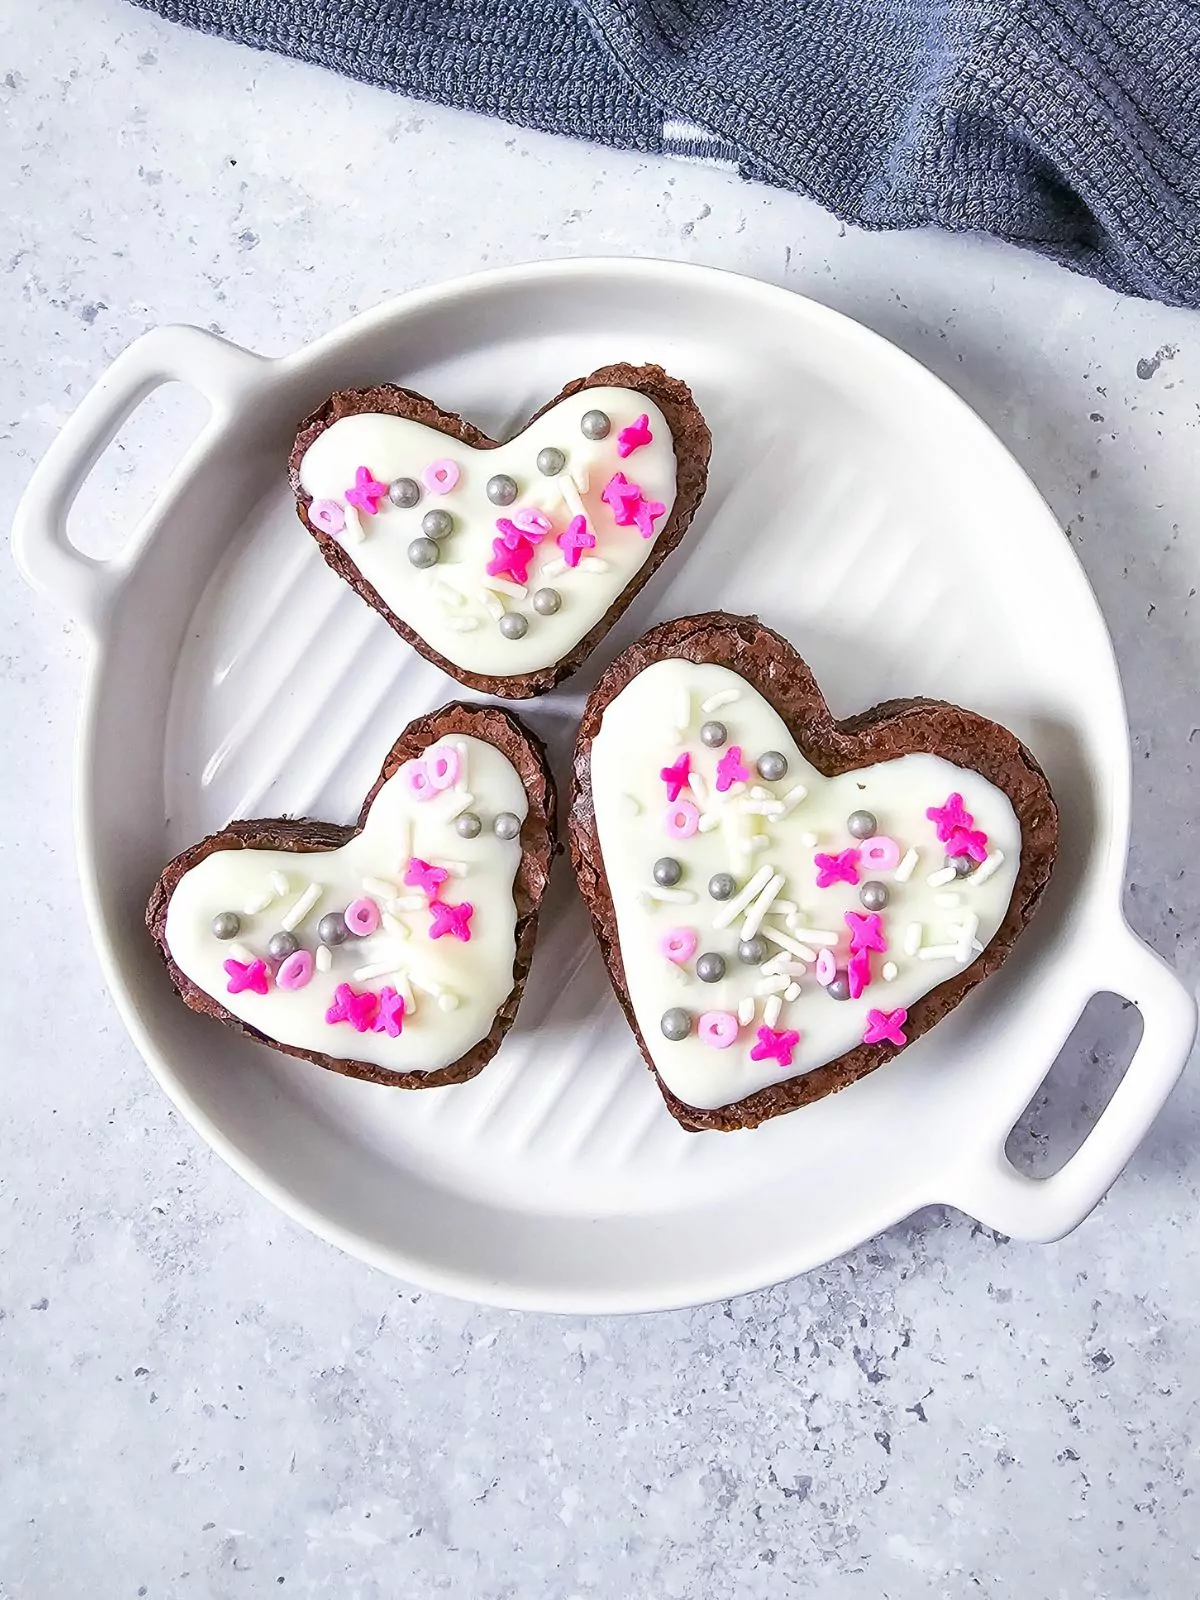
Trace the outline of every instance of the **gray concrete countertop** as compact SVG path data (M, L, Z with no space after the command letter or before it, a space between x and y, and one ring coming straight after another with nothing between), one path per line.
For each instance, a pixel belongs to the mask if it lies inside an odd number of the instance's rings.
M237 1180L167 1105L117 1021L83 925L71 845L68 767L84 658L78 637L23 588L9 564L1 581L0 870L7 897L0 990L0 1597L464 1596L474 1600L661 1600L697 1596L1187 1598L1199 1593L1200 1075L1192 1072L1101 1209L1058 1247L1018 1247L951 1213L928 1212L808 1279L733 1303L650 1319L558 1319L478 1310L408 1290L310 1238ZM731 266L815 296L887 335L951 382L1013 449L1057 511L1095 586L1117 643L1133 725L1137 783L1126 909L1133 923L1194 985L1200 972L1195 763L1199 754L1200 334L1195 316L1117 297L1036 258L977 238L852 233L803 201L702 168L601 152L416 104L171 28L114 0L0 0L0 184L3 188L0 523L6 524L34 462L92 380L132 337L158 322L192 320L266 353L283 352L394 292L489 264L585 253L651 254ZM1018 1141L1027 1160L1059 1148L1093 1116L1129 1027L1112 1006L1091 1017ZM188 407L165 403L104 458L84 514L97 530L130 514L176 458Z

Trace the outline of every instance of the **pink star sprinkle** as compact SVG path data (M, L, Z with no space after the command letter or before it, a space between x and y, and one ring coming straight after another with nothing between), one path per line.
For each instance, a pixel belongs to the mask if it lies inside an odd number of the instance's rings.
M248 990L259 995L266 995L268 991L269 977L265 963L259 958L245 964L230 957L224 961L223 966L229 980L226 990L232 995Z
M902 1029L908 1014L906 1008L898 1008L890 1013L871 1008L868 1012L862 1042L866 1044L889 1042L898 1046L903 1046L908 1042Z
M856 886L859 881L858 865L861 853L855 848L851 847L833 855L818 852L814 856L814 863L818 870L816 883L818 888L828 888L841 881Z
M448 934L468 943L471 937L469 925L475 907L469 902L451 904L434 899L429 906L433 919L429 934L429 938L436 939Z
M952 857L956 855L969 855L974 862L982 862L987 854L987 833L960 826L953 829L946 843L946 854Z
M654 537L653 522L664 514L665 508L663 503L641 499L636 506L634 512L634 522L644 540Z
M847 979L850 999L858 999L871 982L869 954L866 949L857 949L852 952L847 965Z
M493 540L493 558L487 563L486 570L490 576L506 575L519 584L525 584L528 580L528 565L535 552L534 545L515 529L516 538L514 543L508 544L508 535Z
M636 507L642 500L641 488L628 482L624 474L618 471L610 479L601 492L600 499L612 508L615 522L620 526L629 526L634 524Z
M326 1009L325 1018L327 1023L349 1022L358 1032L363 1033L372 1029L379 1011L380 997L371 990L358 994L345 982L337 986L333 1003Z
M969 828L973 826L973 816L964 809L963 796L956 792L950 794L942 807L929 807L926 812L927 818L935 823L938 840L946 843L956 828Z
M725 752L718 761L716 783L716 789L721 792L727 792L735 781L748 781L749 771L742 759L742 750L740 746L732 745Z
M402 1031L405 1012L405 998L390 986L385 985L381 990L379 996L379 1013L374 1022L373 1027L375 1032L385 1032L392 1037L398 1036Z
M407 864L403 881L407 886L419 888L431 901L437 898L441 885L445 883L449 875L447 869L434 866L420 858L412 857Z
M582 552L593 547L596 542L594 535L587 531L587 524L584 516L578 515L571 519L566 530L556 538L557 545L562 551L568 567L577 568Z
M685 750L673 764L660 770L660 776L666 785L668 801L673 802L677 800L682 789L688 785L690 770L690 755Z
M852 911L846 911L844 920L850 931L851 950L886 952L888 947L886 938L883 932L881 918L878 913L859 913Z
M367 466L359 466L356 472L355 483L353 487L347 489L344 496L347 502L371 517L377 514L380 501L388 494L388 486L376 480Z
M788 1067L792 1064L793 1051L800 1041L800 1033L794 1030L785 1030L777 1031L765 1025L758 1028L757 1042L749 1052L751 1060L759 1061L773 1059L781 1066Z
M640 448L652 442L653 435L649 427L648 414L642 414L634 423L620 430L617 442L617 453L620 458L626 458Z

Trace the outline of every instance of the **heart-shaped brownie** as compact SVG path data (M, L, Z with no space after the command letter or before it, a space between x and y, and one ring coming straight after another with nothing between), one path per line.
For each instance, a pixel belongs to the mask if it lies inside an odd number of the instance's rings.
M326 562L422 654L467 686L510 699L542 694L576 669L684 534L705 491L710 434L687 386L656 367L617 364L571 383L506 444L413 392L393 385L339 392L302 424L291 458L291 477L301 519L319 543Z
M186 1004L286 1053L344 1074L406 1089L457 1083L476 1075L494 1054L514 1017L532 956L538 914L554 852L554 789L541 742L506 711L454 703L411 723L390 752L353 828L288 818L235 822L179 855L164 871L150 900L146 920Z
M713 613L662 624L614 661L588 701L576 746L571 826L572 856L616 992L673 1115L688 1129L748 1128L842 1088L881 1065L947 1014L978 982L999 967L1037 905L1051 872L1057 844L1057 810L1039 764L1015 735L979 715L937 700L890 701L842 723L834 720L808 668L787 641L752 619Z

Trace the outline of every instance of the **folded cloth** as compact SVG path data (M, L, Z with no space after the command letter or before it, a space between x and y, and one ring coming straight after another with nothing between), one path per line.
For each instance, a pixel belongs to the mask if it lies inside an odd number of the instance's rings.
M607 144L707 161L809 196L844 220L874 229L938 224L953 230L981 229L1041 252L1120 291L1200 307L1200 7L1191 0L486 0L132 0L175 21L324 66L405 94Z

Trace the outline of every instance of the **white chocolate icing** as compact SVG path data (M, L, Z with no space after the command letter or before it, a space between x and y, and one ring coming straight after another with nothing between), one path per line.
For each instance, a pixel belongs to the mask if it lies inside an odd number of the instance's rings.
M646 561L670 515L676 495L676 462L672 435L662 411L647 397L629 388L589 388L558 403L514 439L496 448L477 450L412 420L370 412L340 419L322 432L305 453L300 466L301 485L315 501L334 500L348 515L347 530L339 535L360 571L394 613L453 664L468 671L495 676L522 674L548 667L568 654L604 615ZM487 575L499 520L527 507L544 512L553 523L530 562L525 586ZM362 465L384 484L405 476L423 484L420 502L410 509L396 508L385 496L375 516L358 514L344 499ZM653 523L654 537L646 540L635 526L619 526L600 494L617 471L666 509ZM433 567L418 569L408 559L409 543L422 536L422 517L433 509L445 509L455 518L455 530L440 541L441 558ZM567 566L556 540L580 507L597 542L575 569ZM432 491L421 482L425 467L438 460L450 460L460 469L457 484L447 493ZM654 440L621 460L617 448L619 432L646 414ZM497 506L486 497L487 480L504 473L519 485L511 506ZM607 437L595 441L584 438L579 421L588 410L603 410L612 422ZM558 612L544 617L533 609L532 594L538 587L555 587L563 600ZM564 452L565 470L554 478L542 475L535 464L539 452L551 446ZM525 617L529 631L519 640L501 634L497 606Z
M918 753L828 779L804 759L778 713L740 676L724 666L665 659L640 672L607 706L591 750L591 777L597 830L616 918L626 983L642 1036L665 1085L681 1100L696 1108L713 1109L832 1061L862 1043L868 1011L905 1008L972 961L994 936L1007 911L1020 861L1020 828L1008 797L976 772ZM850 949L846 911L864 912L859 890L866 881L883 882L891 897L881 916L888 949L870 956L872 981L857 1000L836 1001L825 993L814 972L822 948L832 948L841 975ZM946 851L926 813L957 791L987 839L988 859L971 877L954 880L959 906L939 904ZM899 845L900 872L862 868L859 882L817 889L814 856L860 846L847 830L847 817L858 809L875 813L879 830ZM704 797L698 831L687 840L666 832L667 790L659 773L687 751ZM801 1033L790 1066L749 1057L762 1024ZM735 1043L722 1050L701 1042L695 1019L712 1010L733 1013L740 1023ZM664 901L652 873L660 857L674 857L684 869L675 892L694 892L695 902ZM734 745L740 746L751 778L722 794L715 789L718 760ZM696 933L695 955L680 966L659 951L662 935L677 927ZM770 942L762 967L740 962L737 943L754 925ZM679 1042L663 1037L661 1016L672 1007L691 1013L692 1032ZM785 777L775 783L760 779L754 763L765 751L780 751L789 763ZM707 984L696 977L696 960L708 951L726 958L725 977ZM698 732L710 715L726 724L729 741L720 749L705 748ZM723 904L709 897L709 878L724 871L733 875L740 893ZM685 693L691 710L687 728L679 727ZM700 804L690 787L678 798ZM797 907L781 914L779 900Z
M337 850L300 853L236 848L213 852L184 875L170 898L165 938L172 957L186 975L240 1019L285 1044L398 1072L437 1070L457 1060L490 1032L496 1012L513 988L516 916L513 885L521 857L521 839L503 840L492 831L494 817L506 811L524 820L529 806L521 779L505 755L487 741L456 734L429 746L425 759L446 746L459 746L465 763L458 783L427 800L416 800L404 780L408 762L378 790L363 831ZM315 931L322 915L345 907L386 883L399 889L390 903L379 894L380 930L362 939L350 936L321 960L305 988L283 990L272 980L267 994L229 993L224 961L251 953L273 967L266 950L271 935L283 928L296 904L310 903L293 931L301 947L316 955L321 948ZM388 984L407 997L402 1033L359 1032L348 1022L328 1023L325 1013L343 982L358 992ZM473 904L469 942L448 934L433 940L426 896L403 883L408 855L454 870L440 890L445 902ZM483 828L473 840L458 836L453 821L468 779ZM212 918L228 909L238 912L242 926L235 941L221 941L212 934ZM243 909L260 892L272 894L270 905L250 916ZM287 875L289 895L274 896L273 873Z

